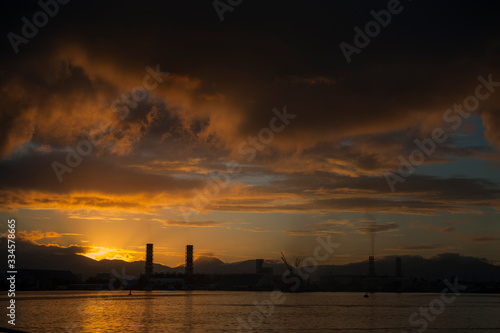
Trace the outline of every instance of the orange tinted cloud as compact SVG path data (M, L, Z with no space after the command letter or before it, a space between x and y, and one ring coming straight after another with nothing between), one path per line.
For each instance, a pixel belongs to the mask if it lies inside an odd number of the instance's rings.
M62 235L56 232L51 231L49 232L43 232L39 230L33 230L29 232L25 231L17 231L16 233L16 237L23 240L29 241L35 244L37 240L52 238L57 238L62 237ZM4 235L1 236L5 236L5 233Z

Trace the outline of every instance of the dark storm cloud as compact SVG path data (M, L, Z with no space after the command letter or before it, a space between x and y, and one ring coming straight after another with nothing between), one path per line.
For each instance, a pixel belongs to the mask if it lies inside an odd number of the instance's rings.
M409 195L413 194L427 196L433 200L440 198L446 199L481 200L497 199L500 195L500 190L499 186L496 182L484 179L458 178L442 178L420 175L414 175L405 182L405 186L401 190L401 195ZM333 193L338 190L340 191L355 190L363 191L368 194L389 194L383 177L369 177L365 176L355 177L337 176L333 178L331 174L324 172L319 172L312 174L296 174L285 180L280 180L274 181L272 185L282 189L284 191L311 191L315 189L320 190L318 194L325 193Z
M283 233L290 235L299 235L303 236L312 235L321 235L337 233L338 234L343 234L352 231L362 234L373 234L385 232L389 232L399 230L399 225L393 222L373 224L361 221L354 221L342 220L340 221L331 220L324 222L309 224L316 227L313 228L297 230L287 230ZM328 227L330 228L323 228Z
M468 242L484 243L491 242L496 242L500 241L500 238L498 237L479 236L476 236L472 235L470 236L466 236L460 237L466 240Z
M265 195L222 196L213 209L242 210L360 210L420 213L430 214L439 211L466 211L472 207L487 207L498 200L498 184L478 179L441 179L419 176L410 177L399 191L410 198L374 197L388 192L383 178L372 177L394 168L396 155L411 149L414 139L423 137L441 123L444 111L474 93L478 75L493 73L494 81L500 81L497 5L488 1L443 3L432 1L404 2L405 8L348 66L338 46L341 41L352 43L355 26L363 27L371 18L370 11L386 8L386 1L308 3L300 1L249 2L240 5L222 24L210 2L107 2L87 1L69 3L17 54L3 52L0 90L2 99L0 143L2 186L7 191L29 190L61 194L78 191L120 194L176 192L190 193L191 189L204 185L199 181L177 179L171 173L199 174L199 170L218 169L237 152L238 144L269 124L273 108L287 106L289 112L298 116L255 161L269 168L262 172L249 168L255 175L274 176L287 172L287 182L270 181L275 188L255 187ZM142 82L146 67L158 65L171 76L122 122L113 119L117 128L106 141L113 149L88 158L61 185L56 181L50 166L54 159L64 159L64 153L36 154L25 151L27 143L48 144L54 151L79 142L82 128L92 128L101 118L114 116L109 106L114 99ZM487 139L498 143L500 91L481 104ZM4 24L5 31L20 31L21 21L16 19L39 10L33 6L13 8ZM446 162L446 154L473 156L480 148L439 147L431 163ZM286 204L277 201L272 207L263 204L278 192L301 196L304 200ZM9 192L9 204L16 201Z
M364 234L369 233L379 233L383 232L394 231L399 229L399 225L393 222L389 223L381 224L366 224L358 227L359 232Z
M491 207L497 209L500 199L500 190L498 184L484 179L450 178L441 178L426 176L413 176L408 181L408 186L397 195L389 194L382 177L348 177L326 173L311 174L293 174L283 180L272 182L267 186L256 186L247 191L241 191L238 197L228 196L212 200L206 209L213 210L246 211L267 212L272 211L295 212L328 211L357 212L361 211L424 215L438 215L443 212L458 213L479 213L480 208ZM288 204L282 203L288 200Z
M5 160L0 163L0 174L2 189L28 190L60 194L80 191L85 192L94 192L114 194L155 193L167 191L171 192L186 191L201 184L199 181L176 179L168 175L158 175L141 172L115 164L110 160L88 157L70 174L65 175L64 182L59 182L51 166L53 161L65 161L66 153L37 153Z
M235 125L242 138L257 131L268 122L271 107L288 105L290 110L303 115L300 125L294 125L277 140L300 138L302 146L313 146L316 141L369 132L378 133L405 128L418 115L440 112L469 95L478 74L487 74L498 67L494 55L498 50L495 37L499 27L494 16L494 4L482 1L477 3L455 2L453 6L427 1L405 4L407 8L348 66L337 45L342 41L352 42L354 25L362 26L371 18L369 11L385 8L385 1L334 4L325 2L312 4L293 1L276 1L241 5L222 25L210 4L155 3L147 6L134 2L110 2L105 5L96 2L72 3L57 16L53 25L34 39L38 42L26 46L24 52L10 60L14 63L12 71L17 70L22 58L36 53L41 58L59 45L70 42L80 45L89 53L90 59L114 63L123 70L141 70L146 64L159 63L176 73L200 78L206 89L212 84L231 101L242 104L242 121ZM310 84L315 77L331 78L332 85Z

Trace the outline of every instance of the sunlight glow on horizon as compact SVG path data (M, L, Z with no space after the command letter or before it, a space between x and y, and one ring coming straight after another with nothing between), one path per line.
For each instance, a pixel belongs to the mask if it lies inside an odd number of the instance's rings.
M132 254L139 253L136 251L128 251L119 249L115 249L103 247L92 247L91 252L79 253L79 254L92 259L97 260L121 260L129 262L138 261L144 258L142 257L137 257Z

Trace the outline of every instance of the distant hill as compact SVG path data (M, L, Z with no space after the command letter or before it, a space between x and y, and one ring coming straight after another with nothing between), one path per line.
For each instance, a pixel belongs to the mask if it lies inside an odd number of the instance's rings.
M483 259L472 257L464 256L454 253L442 253L427 259L420 256L400 256L402 259L402 272L405 277L432 279L441 279L456 276L461 280L478 281L500 281L500 266L496 266ZM368 261L343 265L322 266L319 270L319 274L324 275L366 275L368 272ZM375 271L376 275L385 276L394 276L396 271L396 256L387 256L376 260L375 265Z
M121 274L138 277L144 272L145 261L128 262L120 260L96 260L77 254L82 252L81 248L77 246L66 247L39 245L28 241L16 240L16 260L17 268L32 269L67 270L86 278L101 273L111 273L114 269ZM402 256L403 275L409 277L431 279L441 279L453 276L458 276L460 280L479 281L500 281L500 266L496 266L483 259L464 256L453 253L443 253L427 259L420 256ZM224 274L255 273L255 260L249 260L238 262L226 263L215 257L200 256L194 261L195 273ZM366 275L368 271L368 265L367 261L342 265L327 265L319 266L312 276L317 278L321 275ZM395 256L391 257L376 258L375 270L377 275L395 275ZM177 273L184 273L184 265L171 267L160 264L154 264L154 272ZM277 260L266 260L264 266L273 268L275 274L282 274L285 270L284 264ZM1 253L7 253L5 238L0 238L0 245ZM0 270L6 272L6 260L0 262Z
M81 248L77 246L65 247L40 245L27 241L16 239L16 265L18 269L36 269L59 270L69 270L75 274L80 275L84 278L94 276L98 273L110 273L113 269L121 273L124 267L127 275L139 276L139 274L144 272L145 265L145 261L128 262L120 260L102 260L98 261L76 253L83 252ZM3 253L7 253L7 244L6 239L2 237L0 240L0 248ZM154 269L158 271L171 269L169 267L159 264L155 264ZM5 260L0 262L0 269L5 273L7 261Z

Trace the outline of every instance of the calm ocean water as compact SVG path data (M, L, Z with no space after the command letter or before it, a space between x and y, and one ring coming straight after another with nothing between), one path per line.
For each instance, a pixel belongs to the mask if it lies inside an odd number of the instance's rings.
M376 293L365 299L361 293L318 293L286 294L265 292L173 291L134 292L134 296L128 296L128 291L117 291L109 293L82 291L45 292L16 292L16 329L32 332L237 332L239 327L243 333L251 328L258 332L417 332L424 322L428 325L424 332L500 332L500 295L462 294L442 310L437 304L433 311L439 315L431 315L432 322L415 316L414 320L421 320L416 326L409 323L410 316L421 307L426 309L432 301L440 298L440 294L394 294ZM1 302L3 311L1 327L15 328L7 324L6 315L7 298L2 295ZM280 304L270 306L273 300ZM261 306L260 312L255 303Z

